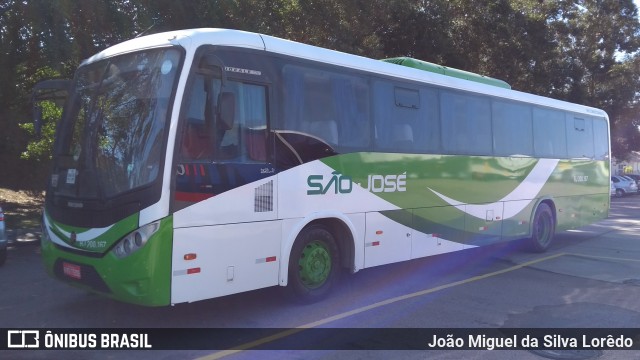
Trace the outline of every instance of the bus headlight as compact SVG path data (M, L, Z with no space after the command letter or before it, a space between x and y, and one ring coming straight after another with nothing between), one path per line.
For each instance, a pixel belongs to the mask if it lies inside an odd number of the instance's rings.
M153 222L138 229L130 233L120 240L113 249L112 252L116 257L121 259L131 255L140 249L146 244L148 240L159 228L160 222Z

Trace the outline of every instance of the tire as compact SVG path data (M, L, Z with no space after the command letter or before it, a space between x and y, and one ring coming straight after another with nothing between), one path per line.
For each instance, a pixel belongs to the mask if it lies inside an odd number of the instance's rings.
M5 248L1 250L0 251L0 267L4 265L6 261L7 255L7 249Z
M303 303L312 303L321 300L327 296L338 279L340 271L339 266L339 251L332 233L322 225L316 224L305 228L297 237L292 249L289 264L289 277L288 286L296 299Z
M620 198L624 196L625 193L624 190L617 188L615 194L616 192L616 197Z
M537 208L533 220L531 237L529 240L529 247L531 251L540 253L546 251L550 246L553 241L555 233L555 219L551 207L545 203L540 203Z

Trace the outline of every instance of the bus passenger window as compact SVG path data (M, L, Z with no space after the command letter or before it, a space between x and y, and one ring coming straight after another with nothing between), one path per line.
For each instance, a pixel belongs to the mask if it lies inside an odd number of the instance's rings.
M604 119L600 118L593 118L593 130L594 140L595 156L596 160L605 160L609 158L609 144L607 140L608 138L608 124Z
M392 136L393 140L393 146L395 150L401 151L405 151L412 150L414 146L413 130L410 124L395 124L393 128Z
M561 111L545 108L533 107L533 136L534 152L536 157L555 158L567 158L567 146L565 120L565 114Z
M330 120L315 120L307 123L307 132L318 137L322 139L331 145L335 145L338 144L338 127L336 121Z
M369 87L366 78L334 72L288 65L283 68L284 92L284 122L278 130L286 132L299 132L311 138L308 149L297 149L304 153L300 158L316 160L319 156L327 156L328 152L317 152L316 144L320 142L324 143L323 149L330 146L329 153L346 152L368 148L371 143L370 105ZM299 138L287 133L287 138ZM296 141L296 144L302 146L302 143Z
M590 118L582 118L574 117L573 114L567 114L566 119L567 148L569 158L587 158L591 159L595 158L595 153L593 137L593 120Z

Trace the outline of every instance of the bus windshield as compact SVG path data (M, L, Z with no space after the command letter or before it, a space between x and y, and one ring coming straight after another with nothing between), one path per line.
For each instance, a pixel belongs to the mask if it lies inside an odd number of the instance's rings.
M77 199L107 199L154 182L159 175L164 152L169 104L176 79L181 55L179 49L165 48L127 54L99 61L80 68L77 72L68 110L60 127L54 158L54 171L51 182L54 194Z

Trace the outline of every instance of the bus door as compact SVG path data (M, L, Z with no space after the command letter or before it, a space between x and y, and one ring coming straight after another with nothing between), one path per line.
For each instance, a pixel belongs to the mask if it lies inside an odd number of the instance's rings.
M271 164L270 139L268 125L268 86L257 79L252 82L226 76L223 63L213 67L206 54L202 65L192 72L188 81L181 109L180 124L176 139L177 173L175 179L174 208L174 230L172 268L172 302L192 301L237 293L278 284L280 252L281 226L277 219L277 188L275 167ZM217 56L211 56L215 63Z
M195 73L186 89L181 132L175 144L179 147L175 199L176 208L179 209L270 176L275 175L275 168L269 159L267 112L268 93L265 85L231 80L227 80L223 87L221 79L206 73ZM262 191L264 199L256 199L256 206L263 207L267 210L273 210L273 199L267 199L269 191Z

